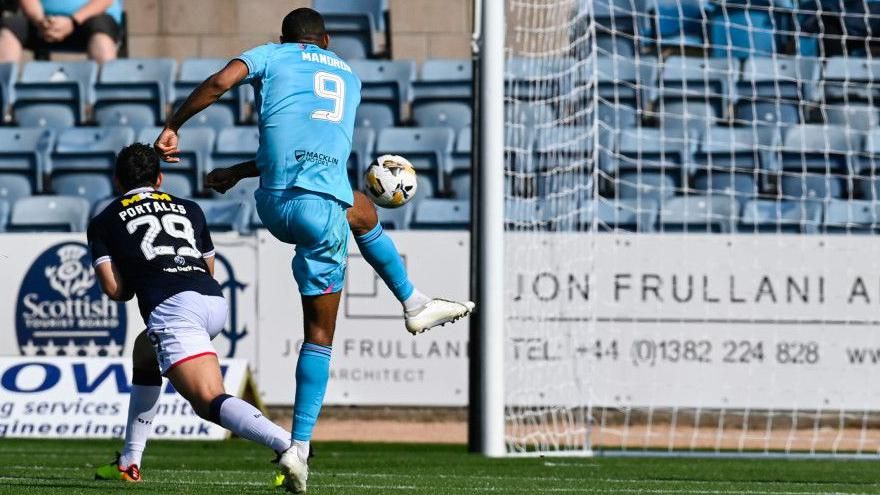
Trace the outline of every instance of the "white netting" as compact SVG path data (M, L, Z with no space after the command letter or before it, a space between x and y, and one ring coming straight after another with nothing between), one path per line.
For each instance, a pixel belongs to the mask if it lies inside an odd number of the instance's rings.
M505 121L506 205L506 432L509 451L704 451L878 454L880 394L870 379L880 365L880 265L877 261L880 178L875 178L874 157L880 158L879 65L871 32L880 32L880 2L839 0L697 1L693 0L507 0Z

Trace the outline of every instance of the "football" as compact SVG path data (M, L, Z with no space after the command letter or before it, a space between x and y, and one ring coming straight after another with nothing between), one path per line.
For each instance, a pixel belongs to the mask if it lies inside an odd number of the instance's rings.
M374 160L368 167L365 175L366 193L376 205L386 208L397 208L403 206L415 196L417 189L417 181L415 169L407 159L397 155L382 155Z

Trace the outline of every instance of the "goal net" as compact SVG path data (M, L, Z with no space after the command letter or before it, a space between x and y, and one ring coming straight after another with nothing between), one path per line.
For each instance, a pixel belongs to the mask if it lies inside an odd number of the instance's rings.
M692 454L877 455L880 450L880 389L872 378L880 366L880 219L874 157L879 158L880 69L871 32L880 32L879 4L859 1L507 0L505 71L505 436L508 453L683 453Z

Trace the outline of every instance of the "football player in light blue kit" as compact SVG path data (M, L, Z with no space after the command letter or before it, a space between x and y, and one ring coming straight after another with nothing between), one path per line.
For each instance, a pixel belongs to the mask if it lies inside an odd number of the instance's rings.
M362 84L348 64L326 49L329 43L322 16L310 8L294 9L283 21L281 43L259 46L240 55L198 87L171 118L154 145L166 161L178 161L178 130L189 118L216 101L224 93L242 81L254 85L260 115L260 146L255 160L210 173L207 185L223 193L243 178L259 176L261 184L255 195L258 212L265 226L280 241L297 245L292 267L302 298L306 336L297 362L293 430L294 447L279 458L287 488L299 494L306 491L309 443L323 400L329 374L330 355L347 258L349 231L353 232L363 257L374 267L404 307L407 330L414 334L468 315L475 305L426 297L412 286L396 248L379 224L374 205L361 193L351 191L346 168Z

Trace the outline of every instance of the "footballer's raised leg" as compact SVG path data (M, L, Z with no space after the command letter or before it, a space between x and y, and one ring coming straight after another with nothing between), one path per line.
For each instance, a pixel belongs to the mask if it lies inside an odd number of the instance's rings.
M471 301L460 302L437 298L430 298L414 287L408 276L406 268L392 239L385 232L378 218L375 206L363 193L354 192L354 206L348 210L347 217L353 234L362 256L380 276L404 308L405 324L408 331L415 335L434 327L455 321L470 314L476 306Z

